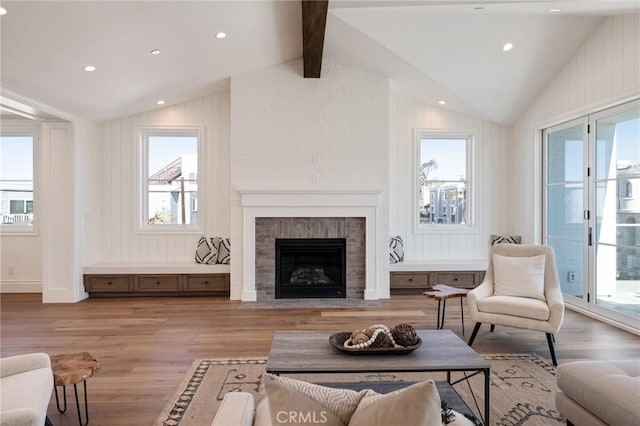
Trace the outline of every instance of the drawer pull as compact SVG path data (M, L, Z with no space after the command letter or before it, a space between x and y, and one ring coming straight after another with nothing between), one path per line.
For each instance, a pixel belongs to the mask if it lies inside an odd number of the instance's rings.
M413 278L409 278L408 281L411 282L413 281Z
M205 281L204 284L207 285L210 283L207 281Z
M110 281L106 283L109 285L112 285L112 282Z
M457 277L452 280L454 281L458 281L458 278Z
M156 285L160 285L160 282L158 281L157 280Z

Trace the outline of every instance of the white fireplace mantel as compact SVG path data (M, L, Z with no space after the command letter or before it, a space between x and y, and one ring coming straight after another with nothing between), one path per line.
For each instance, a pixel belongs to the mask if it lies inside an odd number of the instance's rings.
M379 268L379 246L381 231L379 216L381 190L284 190L262 189L239 189L243 214L243 289L241 297L243 301L255 301L257 297L255 278L256 251L255 246L255 219L261 217L364 217L366 223L365 286L364 299L375 300L388 296L389 290L381 288L381 268Z

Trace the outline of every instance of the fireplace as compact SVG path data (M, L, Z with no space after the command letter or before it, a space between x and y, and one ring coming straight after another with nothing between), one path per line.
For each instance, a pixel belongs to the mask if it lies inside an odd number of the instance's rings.
M275 243L275 298L346 298L346 238L276 238Z
M232 237L236 228L242 237L239 257L231 264L231 298L246 301L269 301L275 299L275 240L279 238L343 238L347 239L346 256L346 299L376 300L389 297L389 282L386 222L381 196L381 190L318 190L238 189L243 215L234 216L232 227Z

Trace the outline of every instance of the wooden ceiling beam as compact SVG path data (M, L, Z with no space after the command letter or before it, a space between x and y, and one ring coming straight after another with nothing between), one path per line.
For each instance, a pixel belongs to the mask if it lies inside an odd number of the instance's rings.
M328 0L302 0L303 45L304 78L320 78L326 22L328 6Z

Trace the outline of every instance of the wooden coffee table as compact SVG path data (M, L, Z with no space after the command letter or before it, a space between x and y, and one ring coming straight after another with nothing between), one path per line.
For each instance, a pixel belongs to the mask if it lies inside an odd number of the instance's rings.
M276 331L266 366L266 371L273 374L308 374L313 373L324 374L387 372L445 372L448 384L452 386L468 378L480 373L484 374L484 424L489 426L490 400L490 364L450 330L418 330L417 332L423 341L422 346L409 354L401 355L351 355L338 351L329 344L329 337L337 331ZM465 378L451 382L451 372L473 372Z

